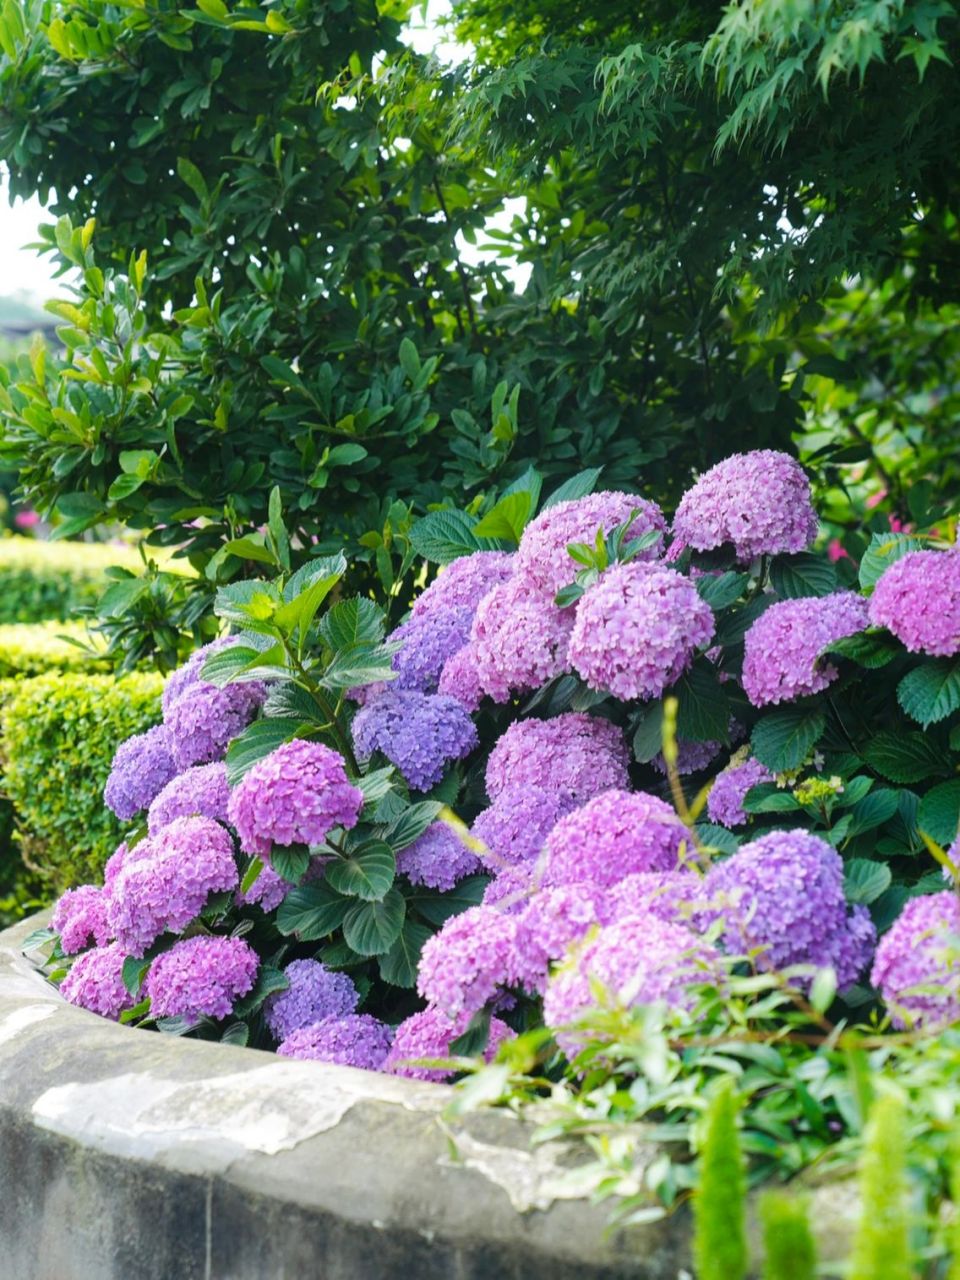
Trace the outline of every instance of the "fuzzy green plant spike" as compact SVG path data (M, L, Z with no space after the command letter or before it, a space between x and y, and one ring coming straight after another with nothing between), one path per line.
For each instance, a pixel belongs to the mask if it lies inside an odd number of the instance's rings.
M736 1120L738 1106L732 1083L728 1079L711 1100L706 1119L706 1135L699 1161L699 1183L693 1202L695 1228L693 1246L695 1270L698 1280L744 1280L747 1274L747 1250L745 1220L746 1176Z
M953 1207L953 1215L950 1221L947 1241L951 1258L946 1280L960 1280L960 1134L956 1134L952 1143L950 1177L950 1196Z
M861 1214L853 1246L848 1280L911 1280L912 1275L909 1258L905 1145L905 1117L903 1102L890 1094L878 1098L871 1110L860 1169Z
M759 1210L763 1235L764 1257L763 1280L814 1280L816 1273L816 1250L808 1219L807 1205L804 1199L781 1192L769 1192L760 1199Z

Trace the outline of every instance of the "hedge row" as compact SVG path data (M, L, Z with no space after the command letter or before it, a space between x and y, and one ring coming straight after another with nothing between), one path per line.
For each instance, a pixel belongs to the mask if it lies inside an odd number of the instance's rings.
M0 679L35 676L54 671L106 671L109 667L105 659L99 659L90 649L91 639L82 624L54 621L40 623L0 624Z
M80 607L94 603L107 585L106 570L114 565L136 570L143 563L134 549L121 545L62 541L50 542L16 536L0 539L0 624L71 619Z

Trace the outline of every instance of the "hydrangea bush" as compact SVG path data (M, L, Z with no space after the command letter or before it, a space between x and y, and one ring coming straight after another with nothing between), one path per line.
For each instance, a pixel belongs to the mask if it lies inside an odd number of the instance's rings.
M955 1018L959 906L949 884L960 806L960 604L956 550L935 531L876 536L859 565L816 554L817 519L805 473L789 456L762 451L730 457L692 484L671 522L651 499L594 489L595 472L569 481L538 512L540 478L531 473L480 521L465 513L434 511L414 531L414 543L440 570L389 634L385 610L369 598L340 598L344 557L320 557L291 576L279 512L265 536L279 576L222 587L216 608L228 635L194 655L166 684L163 725L119 745L104 799L131 826L99 886L82 886L62 897L45 940L65 998L104 1016L309 1058L444 1079L460 1054L487 1052L519 1031L546 1025L569 1055L583 1044L573 1025L598 1000L689 1015L694 987L723 991L732 973L781 974L797 997L902 1028Z

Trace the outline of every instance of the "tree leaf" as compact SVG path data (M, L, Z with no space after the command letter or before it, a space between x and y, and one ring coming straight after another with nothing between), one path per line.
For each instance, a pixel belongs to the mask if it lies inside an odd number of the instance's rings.
M473 532L474 522L470 517L459 511L443 510L429 513L413 526L410 537L415 551L426 559L439 564L446 564L465 555L469 555L491 545L480 540Z
M435 822L445 806L441 801L426 800L411 805L405 808L398 818L383 831L383 837L397 853L415 841Z
M661 701L655 701L644 706L636 723L633 738L633 748L634 758L640 763L650 763L662 750L662 738L663 706Z
M288 882L294 885L298 885L309 868L310 862L310 852L304 845L294 845L286 847L276 846L271 850L269 857L270 864L274 871Z
M749 581L749 575L732 571L727 571L717 575L704 575L696 580L696 588L701 598L716 612L728 607L740 599Z
M515 544L519 543L524 528L532 513L533 501L531 493L521 491L504 496L496 504L472 529L473 537L486 537L505 540Z
M391 949L402 929L406 913L406 903L404 898L394 887L379 901L366 901L354 902L347 911L343 920L344 937L348 945L360 955L373 956L382 955Z
M491 877L483 875L474 875L460 880L450 892L443 893L418 887L414 892L407 895L408 904L432 925L439 926L452 916L480 903L485 889Z
M896 732L889 730L882 730L875 733L862 749L864 757L871 767L891 781L899 783L908 783L920 781L932 776L941 775L946 771L942 754L927 737L918 732Z
M728 696L720 681L718 669L708 659L701 657L671 690L678 697L677 732L679 739L691 741L728 741L731 711Z
M897 699L907 715L925 727L944 719L960 707L960 659L941 658L926 661L905 675L897 687Z
M544 510L560 502L572 500L587 496L595 491L595 487L604 468L596 468L586 469L576 474L559 486L543 503Z
M823 653L846 658L867 669L879 669L887 665L902 653L902 647L886 631L865 631L834 641Z
M779 773L798 768L805 760L822 736L826 727L826 715L821 709L787 706L768 714L755 725L751 738L753 753L771 772Z
M850 810L851 823L848 829L848 838L873 830L890 820L898 809L899 799L897 791L887 788L876 788L861 799Z
M383 841L371 841L350 852L348 857L338 858L327 865L326 880L338 893L371 901L381 900L393 884L396 873L396 861L392 848Z

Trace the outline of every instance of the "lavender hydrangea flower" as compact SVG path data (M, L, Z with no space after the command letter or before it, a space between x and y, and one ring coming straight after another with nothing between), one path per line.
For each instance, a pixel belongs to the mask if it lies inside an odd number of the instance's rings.
M125 840L117 848L107 861L105 865L103 891L107 898L112 890L126 861L131 855L131 850Z
M359 1002L359 993L350 978L345 974L328 969L319 961L308 959L293 960L283 971L290 984L288 988L270 995L264 1005L264 1018L274 1038L279 1041L286 1040L294 1031L331 1017L342 1017L354 1012Z
M236 897L237 905L258 905L264 913L272 912L283 901L294 885L285 879L266 862L261 868L255 879L245 892L239 890Z
M752 758L732 764L718 774L714 780L707 799L707 811L710 821L731 829L745 824L749 818L743 808L744 799L751 788L762 783L773 781L773 776L757 759Z
M391 1046L392 1032L386 1024L368 1014L352 1014L340 1017L329 1017L297 1030L281 1043L277 1051L279 1055L298 1059L319 1061L369 1070L381 1070Z
M411 608L411 616L415 619L434 617L453 609L465 609L474 612L483 596L494 587L509 580L514 571L514 557L507 553L486 551L458 558L441 570L437 577L415 600Z
M621 730L609 721L584 713L570 712L548 720L531 719L514 722L498 740L488 759L485 778L487 794L493 802L508 788L533 786L563 794L573 804L579 804L610 788L627 788L629 784L627 747Z
M104 787L104 803L123 821L128 821L149 805L164 787L178 772L174 757L172 739L166 726L158 725L143 733L132 736L120 744L113 758L110 774Z
M447 823L440 821L431 824L424 833L397 855L397 870L414 885L421 885L447 893L463 878L483 870L481 862Z
M541 591L551 596L573 581L579 568L567 551L569 544L577 542L594 544L599 529L606 535L629 520L632 512L637 511L628 531L626 544L649 532L665 533L668 526L658 505L635 495L616 491L602 491L581 498L558 502L541 512L524 530L517 553L517 563L520 574ZM663 537L639 554L640 558L654 560L662 551Z
M819 692L827 688L837 677L837 668L821 659L821 654L832 644L863 629L867 624L867 603L854 592L837 592L823 597L791 599L773 604L752 624L746 635L742 680L743 687L753 705L760 707Z
M516 944L521 959L523 984L527 989L543 993L546 987L550 963L562 958L570 944L582 938L593 928L609 920L609 906L606 893L596 885L586 882L545 889L535 892L517 917Z
M414 790L426 791L440 781L447 765L468 755L478 744L477 730L465 708L453 698L437 695L426 695L411 691L389 691L357 712L352 728L355 747L361 758L367 758L377 750L393 763Z
M473 622L470 639L478 680L483 692L500 704L507 702L512 693L536 689L569 669L567 651L574 620L574 610L557 608L552 598L518 576L489 592L478 606Z
M824 840L801 829L771 832L742 846L731 858L714 865L706 877L703 896L708 905L703 918L723 920L723 945L728 952L736 954L759 951L756 963L763 969L779 969L794 965L833 966L841 990L855 982L868 964L877 936L864 906L848 909L844 896L842 859L835 849ZM796 980L801 987L809 987L811 976Z
M143 984L143 994L151 999L151 1017L182 1016L191 1019L203 1017L223 1019L231 1013L236 1002L252 990L259 966L259 958L253 948L240 937L197 936L179 941L152 961Z
M200 913L211 893L236 889L238 878L232 839L227 831L213 820L201 817L178 818L127 852L110 888L108 904L108 923L114 935L130 955L139 956L165 931L181 931Z
M210 764L193 767L175 777L159 792L150 805L147 818L149 834L153 835L176 818L198 815L226 822L228 801L230 792L225 765L219 761Z
M603 793L558 822L545 841L542 868L543 881L547 886L586 882L609 888L626 876L636 872L673 870L677 867L682 845L690 838L687 829L670 806L660 799L642 792L631 793L620 790L610 790Z
M227 636L219 638L195 651L185 664L172 673L166 683L162 697L162 706L164 717L176 701L190 688L199 684L209 688L214 687L211 683L202 679L201 672L208 658L223 650L239 643L238 637Z
M960 902L954 890L910 899L877 948L870 980L879 989L897 1027L928 1027L960 1021Z
M265 687L258 683L230 684L221 689L202 680L190 685L172 704L165 714L171 748L178 770L223 759L229 744L254 718L265 697Z
M355 825L363 805L363 792L348 781L344 760L340 754L319 743L297 739L281 745L250 768L230 794L228 809L230 823L236 829L244 852L267 856L274 846L321 845L333 827L350 828Z
M496 906L500 912L510 915L517 915L524 909L528 900L539 884L533 863L519 863L504 867L490 880L484 891L481 905L491 907Z
M453 697L463 705L468 712L473 713L479 709L484 695L477 667L476 653L472 644L467 643L446 661L441 672L437 688L440 694Z
M757 450L728 457L704 473L680 501L673 523L673 534L695 550L707 551L732 542L739 561L746 562L758 556L804 551L815 539L819 523L812 505L809 481L800 465L785 453L772 450Z
M507 788L499 794L493 804L475 819L471 834L485 845L490 852L482 855L484 862L492 869L498 871L508 864L530 860L537 857L547 836L559 819L576 807L568 794L558 790L549 790L536 784L526 784Z
M133 1007L135 1002L123 983L122 971L126 953L122 947L114 943L108 946L94 948L79 956L60 984L60 993L68 1002L116 1022L122 1012Z
M679 871L641 872L627 876L607 891L605 902L609 920L617 920L632 916L653 916L664 921L689 925L693 921L696 908L702 896L702 879L687 869Z
M411 1060L448 1058L451 1053L451 1044L466 1032L470 1019L466 1014L452 1021L441 1009L429 1007L409 1017L397 1027L389 1054L383 1064L383 1070L399 1076L426 1081L443 1082L452 1079L456 1072L416 1066ZM490 1021L488 1044L483 1055L486 1062L493 1061L500 1043L514 1035L509 1026L494 1016Z
M699 983L716 981L720 972L716 950L684 927L649 915L627 917L601 928L571 953L571 958L550 977L544 1000L544 1023L558 1032L557 1041L569 1056L583 1048L585 1034L565 1029L597 1005L593 984L599 984L610 1001L620 1007L663 1002L669 1009L689 1009L694 1001L689 987Z
M60 898L55 906L51 922L52 929L60 935L60 946L65 955L71 955L84 950L91 942L97 947L105 947L111 938L107 920L107 900L102 891L93 885L83 885L75 889L66 891Z
M938 656L951 656L960 651L960 553L923 550L908 553L888 567L878 581L869 603L869 619L872 625L886 627L911 652L921 652Z
M568 653L571 666L592 688L609 691L624 700L657 697L689 668L697 649L706 645L714 635L714 615L689 579L677 571L658 565L633 562L611 566L578 602Z
M676 768L679 775L683 776L701 771L714 761L722 749L721 743L714 741L699 742L690 740L677 740L677 759ZM652 767L663 776L667 776L667 765L661 752L650 761Z
M413 690L426 693L436 692L441 674L447 661L462 649L469 639L474 611L462 606L406 620L391 634L390 640L402 643L402 648L392 657L391 664L398 677L389 686L399 690Z
M463 1013L475 1013L504 988L516 985L520 980L522 971L516 941L516 920L487 906L475 906L447 920L440 931L425 943L421 954L417 987L421 996L454 1018Z

